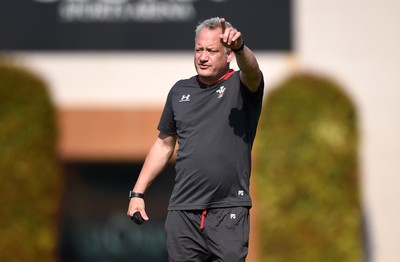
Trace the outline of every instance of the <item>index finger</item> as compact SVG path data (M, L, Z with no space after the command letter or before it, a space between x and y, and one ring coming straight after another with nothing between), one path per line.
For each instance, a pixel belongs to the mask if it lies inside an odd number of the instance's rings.
M224 18L220 18L221 27L222 31L222 33L224 33L226 28L226 22Z

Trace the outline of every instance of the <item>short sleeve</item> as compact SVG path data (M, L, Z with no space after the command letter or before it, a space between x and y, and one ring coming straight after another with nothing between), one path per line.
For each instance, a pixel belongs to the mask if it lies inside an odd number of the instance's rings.
M246 100L249 102L256 104L261 104L263 99L264 93L264 78L262 72L261 75L261 80L257 91L255 92L251 92L241 81L241 86L244 96L245 100Z
M161 132L165 133L169 135L176 135L176 124L174 118L174 114L172 104L172 93L173 93L172 89L171 89L167 97L166 101L157 129Z

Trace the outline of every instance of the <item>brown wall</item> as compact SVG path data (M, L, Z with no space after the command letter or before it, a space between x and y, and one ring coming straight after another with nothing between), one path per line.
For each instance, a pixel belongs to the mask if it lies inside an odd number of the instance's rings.
M143 161L150 147L155 140L158 133L157 126L162 109L58 109L58 119L60 136L58 146L60 155L63 160L128 160Z

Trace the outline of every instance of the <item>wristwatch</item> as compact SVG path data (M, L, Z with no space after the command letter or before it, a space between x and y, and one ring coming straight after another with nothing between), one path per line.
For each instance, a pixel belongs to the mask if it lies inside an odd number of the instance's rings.
M129 191L129 198L134 198L132 197L140 198L144 198L144 194L143 193L139 193L131 191Z

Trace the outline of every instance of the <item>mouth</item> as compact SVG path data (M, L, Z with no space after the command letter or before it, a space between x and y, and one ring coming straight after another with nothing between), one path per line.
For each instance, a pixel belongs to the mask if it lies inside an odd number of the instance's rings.
M206 69L210 68L210 66L205 64L198 64L198 68L202 70L208 70Z

